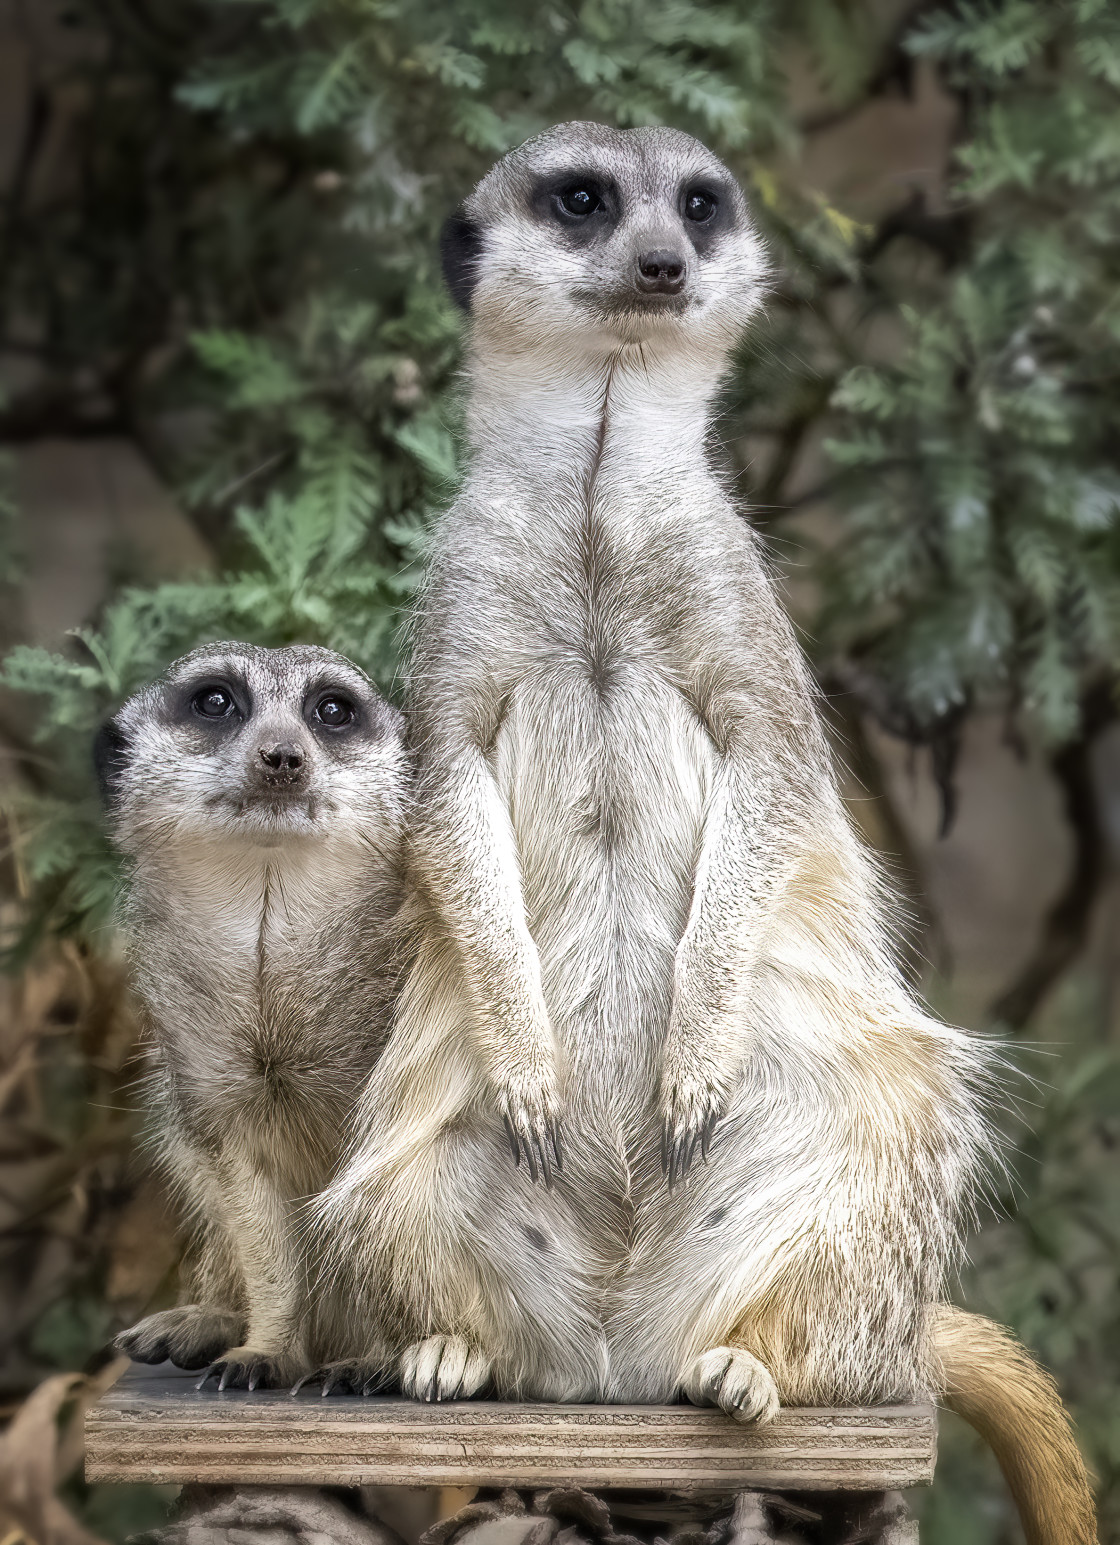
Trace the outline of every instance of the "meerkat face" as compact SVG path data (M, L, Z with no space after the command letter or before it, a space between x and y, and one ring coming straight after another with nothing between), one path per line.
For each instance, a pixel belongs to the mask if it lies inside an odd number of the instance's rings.
M660 336L730 346L761 300L767 271L765 255L738 184L723 164L695 138L667 128L616 129L578 121L557 126L510 153L489 173L444 231L444 274L455 299L472 312L478 334L538 348L549 334L561 334L566 348L585 346L590 353Z
M168 843L214 837L271 845L302 836L351 835L357 840L375 840L385 822L399 822L405 765L400 716L351 662L329 650L300 646L272 650L240 644L219 644L194 652L175 663L162 678L130 699L100 734L97 750L99 773L118 841L126 851L139 851L147 840Z

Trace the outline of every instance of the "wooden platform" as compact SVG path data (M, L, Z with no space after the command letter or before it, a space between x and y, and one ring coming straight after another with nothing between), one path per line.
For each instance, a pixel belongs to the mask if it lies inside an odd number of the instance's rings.
M316 1392L196 1392L197 1376L165 1366L155 1369L133 1366L86 1416L86 1476L89 1481L262 1484L636 1488L688 1492L748 1489L829 1490L894 1490L930 1482L934 1467L937 1422L931 1405L822 1410L786 1408L771 1425L753 1429L719 1413L683 1405L664 1407L586 1406L475 1401L428 1405L398 1398L322 1397Z

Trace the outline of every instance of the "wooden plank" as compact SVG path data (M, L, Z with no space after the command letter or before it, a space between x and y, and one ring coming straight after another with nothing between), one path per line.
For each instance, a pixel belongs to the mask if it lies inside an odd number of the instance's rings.
M197 1377L166 1366L156 1369L132 1368L86 1415L86 1476L89 1481L196 1483L642 1488L688 1492L753 1488L812 1490L901 1488L930 1482L935 1462L936 1420L930 1405L817 1410L791 1407L762 1429L740 1424L716 1411L683 1405L663 1407L592 1406L475 1401L428 1405L398 1398L320 1397L315 1391L197 1392Z

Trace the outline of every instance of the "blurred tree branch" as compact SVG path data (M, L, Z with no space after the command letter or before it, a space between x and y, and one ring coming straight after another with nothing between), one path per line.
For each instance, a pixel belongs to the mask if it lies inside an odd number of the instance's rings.
M1026 1027L1053 986L1084 950L1090 934L1096 903L1109 866L1108 842L1092 756L1099 737L1117 720L1116 685L1111 682L1100 684L1085 700L1082 709L1083 734L1058 750L1050 758L1051 771L1061 790L1065 814L1073 841L1072 861L1067 882L1047 912L1036 943L1024 967L990 1005L990 1018L1017 1031Z

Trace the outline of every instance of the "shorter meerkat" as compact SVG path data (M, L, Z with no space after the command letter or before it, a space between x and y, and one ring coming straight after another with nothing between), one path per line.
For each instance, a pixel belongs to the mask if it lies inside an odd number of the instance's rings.
M190 653L126 703L98 737L97 760L114 839L129 862L123 917L154 1065L146 1083L152 1143L190 1222L194 1257L187 1275L188 1302L144 1319L117 1338L117 1348L137 1360L208 1369L222 1388L290 1383L305 1367L304 1268L296 1230L299 1204L324 1187L336 1168L351 1106L382 1045L395 992L408 772L399 716L351 661L312 646L269 649L224 642Z

